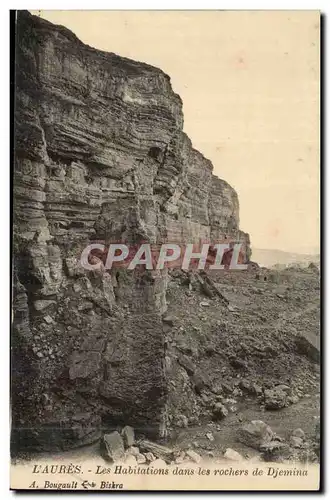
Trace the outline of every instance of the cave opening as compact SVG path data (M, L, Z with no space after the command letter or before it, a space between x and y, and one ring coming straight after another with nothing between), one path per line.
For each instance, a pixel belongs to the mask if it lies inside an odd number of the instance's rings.
M161 148L154 146L149 149L148 156L158 161L161 161L162 152Z

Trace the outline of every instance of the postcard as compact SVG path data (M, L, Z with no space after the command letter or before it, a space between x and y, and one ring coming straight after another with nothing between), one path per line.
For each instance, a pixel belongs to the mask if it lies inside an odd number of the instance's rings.
M320 490L320 40L321 18L320 11L168 11L18 10L15 19L15 59L13 107L14 133L13 175L11 385L11 489L18 490L254 491L261 490Z

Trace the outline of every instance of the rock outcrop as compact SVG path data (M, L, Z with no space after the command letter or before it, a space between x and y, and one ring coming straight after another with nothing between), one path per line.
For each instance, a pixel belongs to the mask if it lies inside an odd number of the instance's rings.
M239 229L239 208L237 194L226 182L213 175L211 162L193 148L190 140L183 132L182 101L172 90L169 77L157 68L94 49L84 44L70 31L24 12L19 12L17 21L14 194L14 321L12 338L13 354L13 440L17 448L49 449L76 447L99 439L102 428L110 431L117 424L130 424L147 435L166 436L166 414L167 382L165 374L165 351L162 316L166 309L167 271L119 271L106 273L85 270L79 263L81 252L92 241L122 241L134 244L140 241L188 243L229 237L244 242L246 260L249 260L249 237Z

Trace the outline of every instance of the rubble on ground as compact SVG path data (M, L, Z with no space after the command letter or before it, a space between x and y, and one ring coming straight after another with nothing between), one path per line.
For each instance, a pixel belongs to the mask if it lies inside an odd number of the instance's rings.
M252 420L241 425L237 430L236 437L238 450L230 447L218 448L218 436L221 436L221 425L215 428L215 424L209 424L208 428L213 429L204 434L200 431L200 441L195 441L188 443L182 447L176 444L172 447L166 446L140 437L136 438L134 428L125 425L122 429L105 434L100 441L100 454L107 462L146 466L151 465L163 466L193 463L197 464L204 460L210 460L217 458L218 462L224 461L238 462L247 461L284 462L288 461L316 462L318 458L315 448L315 438L306 438L305 432L300 428L296 428L288 435L287 439L276 434L267 423L260 420ZM124 435L134 436L134 441L134 445L127 446L133 439L123 439ZM258 452L256 456L254 449Z

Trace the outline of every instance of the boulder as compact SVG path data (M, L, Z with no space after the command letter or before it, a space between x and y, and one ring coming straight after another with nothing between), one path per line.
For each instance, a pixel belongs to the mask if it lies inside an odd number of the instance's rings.
M294 448L301 448L303 444L303 439L299 437L291 436L290 439L290 445Z
M102 457L107 461L114 462L121 460L125 457L124 444L123 440L120 434L116 431L112 432L112 433L104 435L100 443L100 449Z
M137 456L140 452L138 447L134 446L130 446L132 447L128 448L127 453L133 455L133 456Z
M279 390L286 393L286 394L290 394L291 393L291 389L290 386L289 386L285 384L278 384L280 385L276 385L275 389L278 390Z
M167 462L171 462L174 456L174 453L172 449L162 445L155 443L152 442L148 440L141 440L139 443L139 447L141 451L145 452L151 452L155 457L160 458L166 461Z
M242 443L252 448L259 450L261 446L267 443L271 442L274 435L273 431L267 424L260 420L254 420L249 423L245 424L239 429L238 434L238 440Z
M145 456L147 460L147 461L152 462L156 460L156 457L152 454L154 453L148 452L145 455Z
M295 395L293 396L288 396L287 401L287 402L291 404L295 404L299 402L299 397Z
M234 450L230 448L227 448L224 454L224 458L228 459L226 460L237 461L242 461L243 459L242 455L241 455L237 452Z
M170 326L171 327L175 326L174 325L174 321L175 321L174 317L168 315L164 315L162 319L163 323L164 323Z
M241 379L239 383L239 387L243 392L250 393L254 393L254 390L252 386L248 380L244 379Z
M282 461L286 459L290 456L291 451L289 445L276 440L277 441L272 441L265 443L260 446L260 450L262 454L263 459L268 462L271 461Z
M209 383L206 376L200 372L199 371L195 373L194 374L191 379L194 389L197 394L201 394L202 390L208 387Z
M253 383L255 384L252 384L252 390L253 392L257 397L262 395L262 387L257 384Z
M287 403L287 396L285 392L277 388L276 388L272 390L266 390L264 394L265 398L265 408L268 410L277 410L285 407Z
M295 437L297 437L303 439L305 438L305 434L303 430L300 428L295 429L292 433L292 436Z
M193 462L195 463L199 463L201 460L202 459L200 455L194 451L192 450L187 450L186 453L187 457Z
M56 305L56 301L52 300L36 300L34 303L34 307L36 311L41 311L47 308L52 305Z
M185 458L185 453L186 452L182 451L177 455L175 460L175 464L180 464L184 462Z
M223 382L221 383L223 391L227 394L231 394L233 391L233 385L231 383Z
M143 464L147 462L146 456L144 454L140 453L136 456L136 460L138 464Z
M228 412L227 408L221 403L219 402L215 404L213 408L213 419L216 420L221 420L226 417L228 416Z
M318 273L319 271L319 269L316 263L312 262L310 262L308 266L308 269L314 271L312 272Z
M206 433L206 437L207 437L209 441L213 442L215 439L212 433L211 432L207 432L209 433Z
M48 315L44 317L44 321L48 324L52 324L55 323L55 322L51 316Z
M134 445L135 439L134 429L133 428L129 426L125 426L122 430L121 433L123 440L125 448L128 448Z

